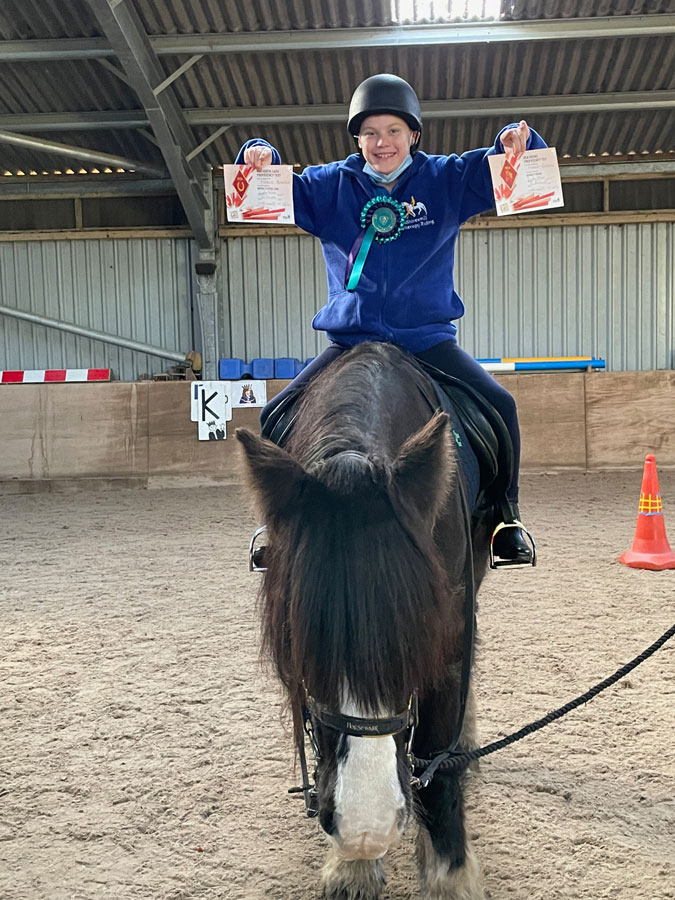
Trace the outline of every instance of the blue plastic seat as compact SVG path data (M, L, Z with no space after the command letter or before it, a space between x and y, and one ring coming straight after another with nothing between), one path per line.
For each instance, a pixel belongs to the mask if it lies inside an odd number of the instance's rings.
M257 358L252 360L250 368L253 379L271 379L275 377L274 372L274 359L270 358Z
M300 365L299 361L294 358L275 358L274 363L274 377L278 379L292 379L298 374Z
M251 375L249 367L239 358L224 358L219 361L219 380L239 380L247 374Z

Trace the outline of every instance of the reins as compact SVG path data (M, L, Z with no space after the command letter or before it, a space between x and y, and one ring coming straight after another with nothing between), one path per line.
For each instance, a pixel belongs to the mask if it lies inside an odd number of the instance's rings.
M508 746L541 729L592 699L598 694L621 679L661 648L675 633L675 623L651 645L631 661L620 668L612 675L598 683L583 694L554 711L501 739L474 750L459 752L447 750L435 755L433 759L423 759L411 756L413 771L422 771L417 778L420 787L426 787L437 772L444 774L452 774L463 770L469 766L472 761L482 758Z

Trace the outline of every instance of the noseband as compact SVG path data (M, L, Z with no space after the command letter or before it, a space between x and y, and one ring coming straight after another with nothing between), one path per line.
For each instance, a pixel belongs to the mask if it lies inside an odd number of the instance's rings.
M381 717L367 718L329 712L309 694L305 692L305 701L302 706L303 728L309 740L317 766L321 759L320 751L315 732L315 723L318 722L330 729L346 736L362 738L378 738L392 736L407 731L405 751L411 774L411 785L415 782L413 775L412 746L415 730L418 723L418 697L416 691L411 695L407 709L403 712L389 717ZM316 787L309 780L303 736L298 741L297 747L303 782L301 786L289 789L288 793L303 793L307 817L315 817L318 813L318 798Z
M408 729L413 733L417 723L418 706L416 692L410 698L408 707L404 712L390 717L376 718L365 718L332 713L327 710L313 698L308 695L306 699L306 707L311 717L325 726L348 736L359 737L379 737L392 736Z

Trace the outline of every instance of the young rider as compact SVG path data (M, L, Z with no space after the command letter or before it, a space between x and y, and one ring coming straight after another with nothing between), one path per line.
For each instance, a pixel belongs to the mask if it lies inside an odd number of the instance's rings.
M464 313L464 306L453 285L454 251L461 223L495 206L487 157L507 151L512 154L547 146L525 121L502 128L491 148L474 150L460 155L428 155L418 149L422 132L421 105L411 85L391 73L366 78L355 90L349 107L348 128L360 151L342 161L309 167L293 178L295 223L321 240L328 280L329 300L313 319L313 329L325 331L331 343L297 378L262 411L262 424L290 389L307 382L345 350L362 341L389 341L478 390L500 413L512 438L514 454L514 475L506 493L513 517L518 521L518 473L520 438L515 402L509 393L458 344L456 322ZM499 557L516 562L531 562L532 554L520 528L504 528L495 535L494 551ZM252 139L241 148L236 161L259 168L281 162L278 151L262 139Z

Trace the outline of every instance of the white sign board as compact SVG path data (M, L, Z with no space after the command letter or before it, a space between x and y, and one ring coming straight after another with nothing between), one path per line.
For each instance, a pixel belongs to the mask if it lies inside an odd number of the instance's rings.
M267 403L267 384L265 380L245 380L229 382L230 393L233 407L264 407Z
M191 420L198 422L199 440L224 440L226 436L226 422L232 418L232 409L229 392L229 382L216 381L208 382L192 382L191 387Z
M198 422L199 440L224 440L227 436L226 422L232 419L232 407L244 408L249 407L264 407L267 402L267 383L263 380L243 380L234 382L224 381L192 382L190 386L191 410L191 421Z

